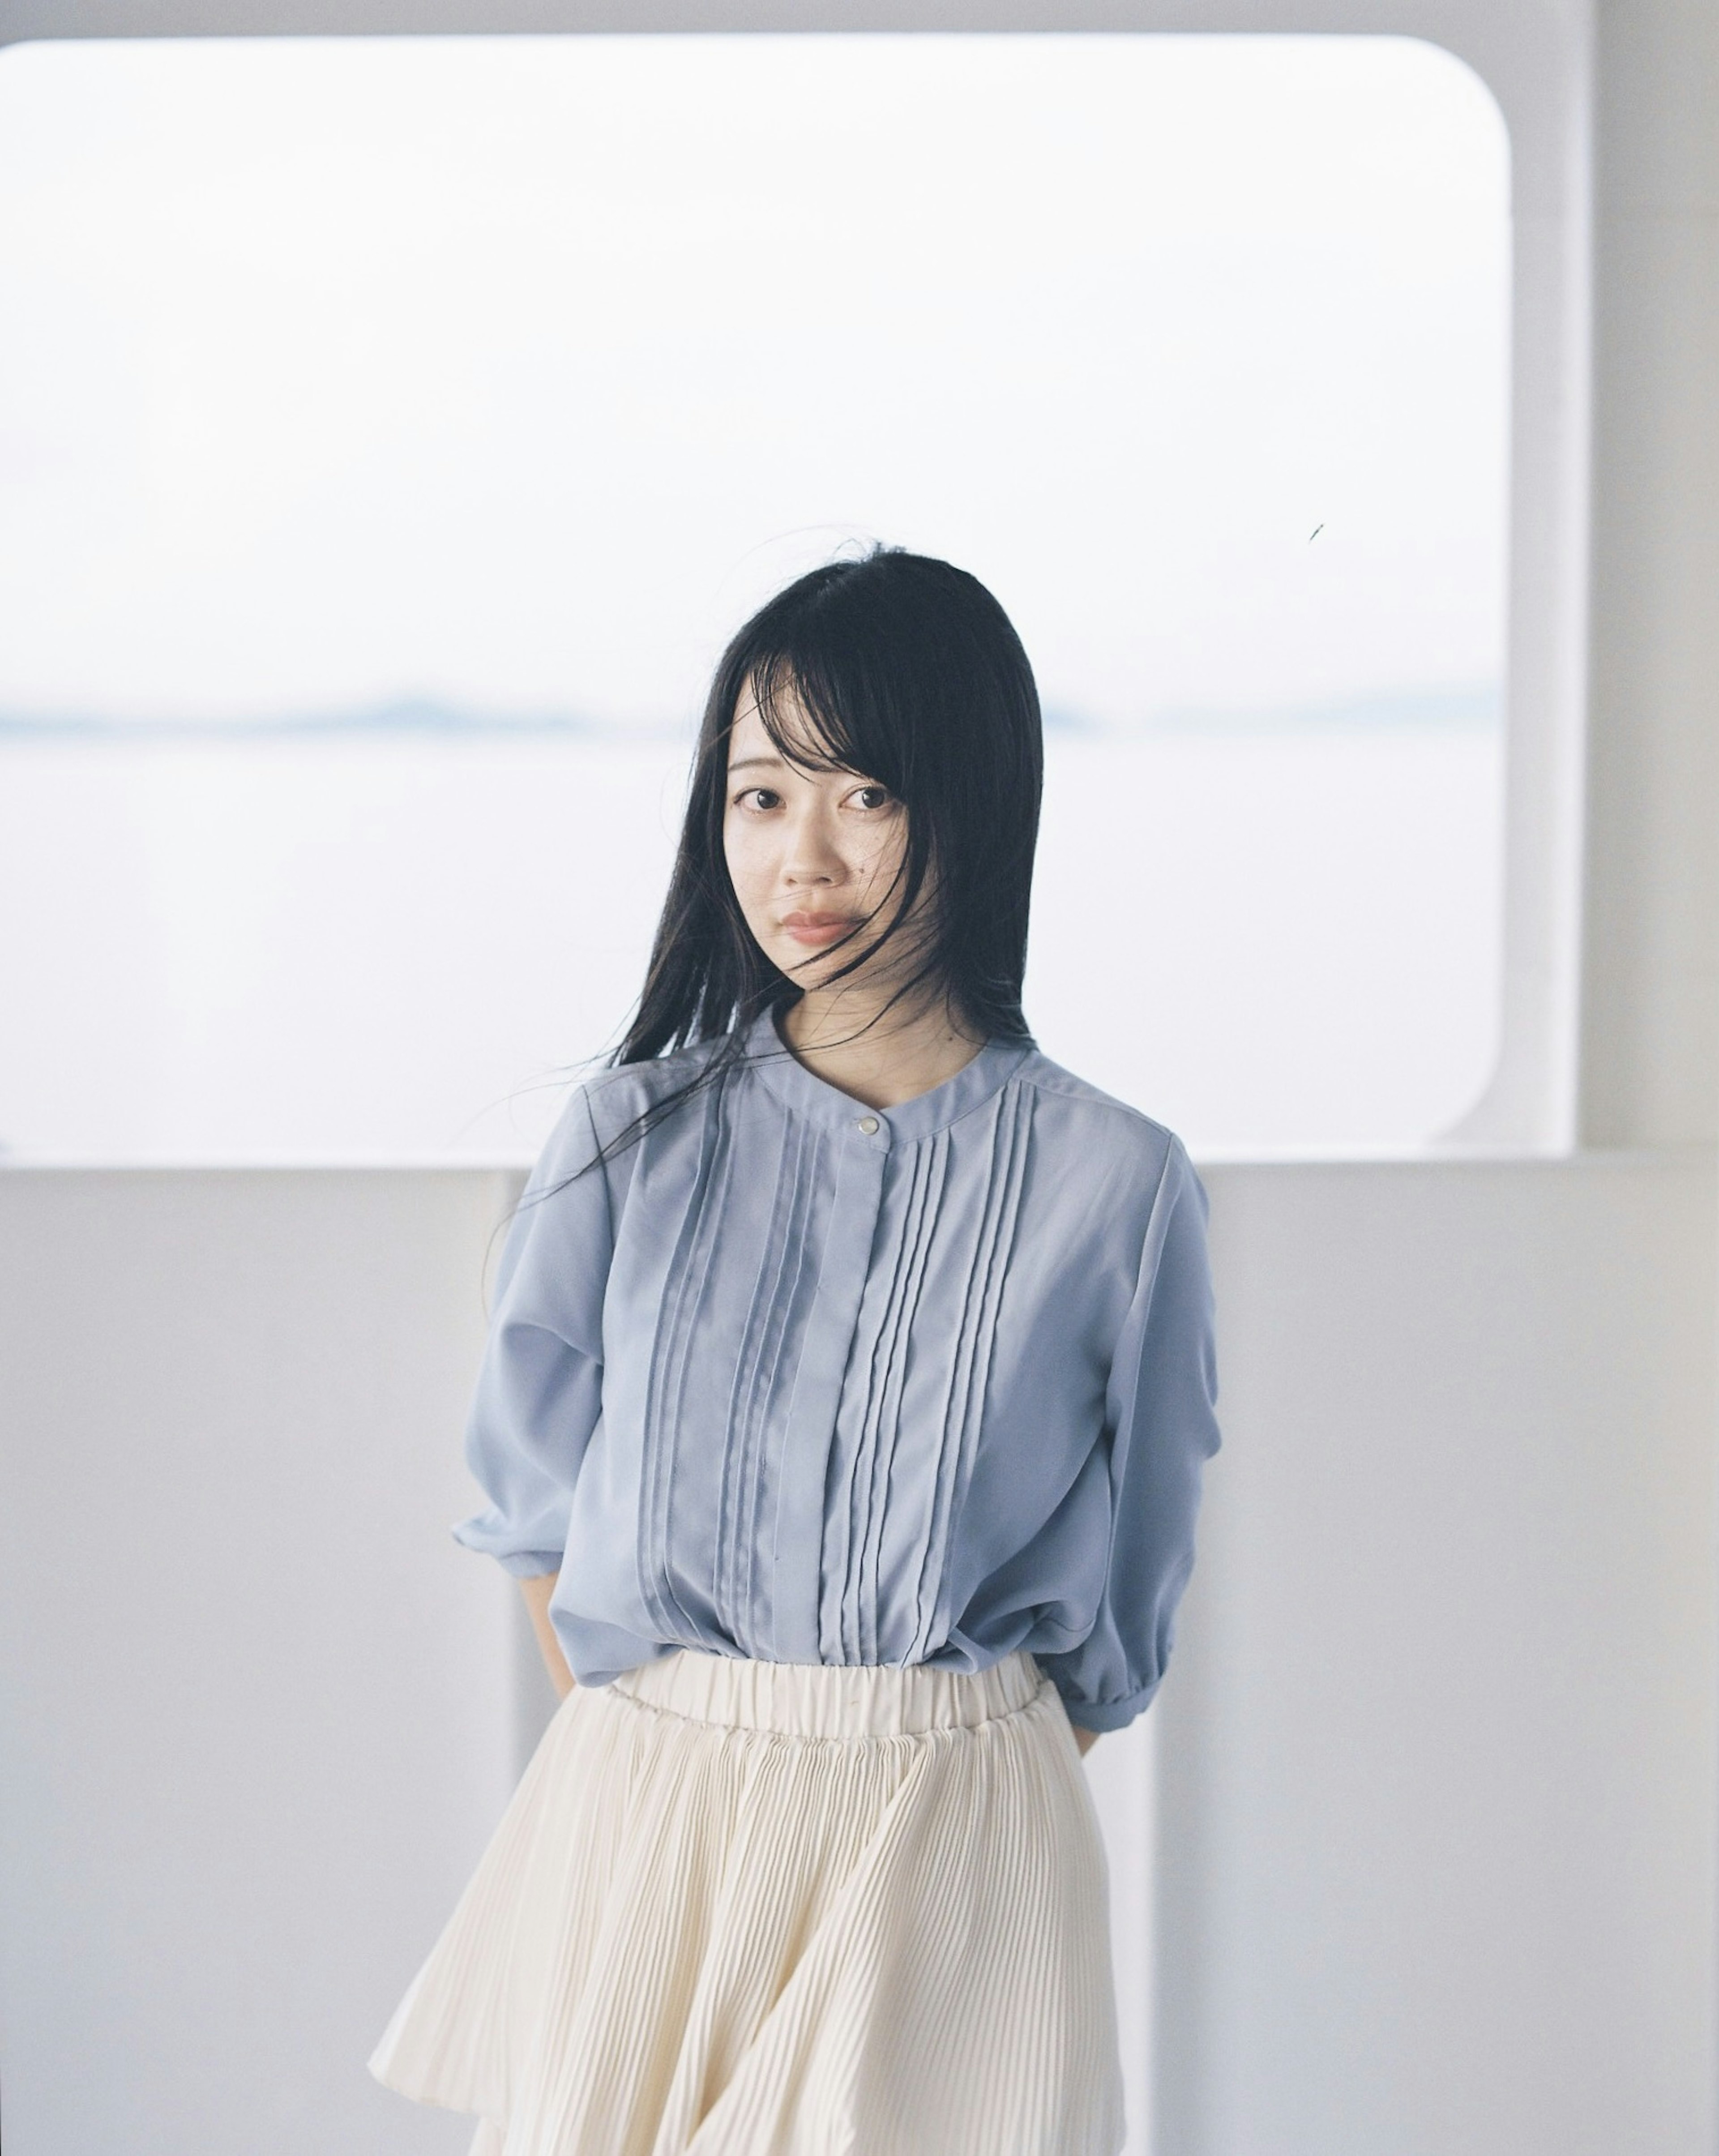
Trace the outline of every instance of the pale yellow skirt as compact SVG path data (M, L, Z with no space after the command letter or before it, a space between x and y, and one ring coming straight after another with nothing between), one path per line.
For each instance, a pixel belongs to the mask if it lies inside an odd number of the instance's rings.
M480 2117L474 2156L1118 2156L1125 2135L1102 1841L1070 1727L1055 1687L1023 1651L977 1675L912 1667L784 1666L680 1650L597 1688L574 1690L556 1715L470 1883L369 2062L378 2079L407 2096Z

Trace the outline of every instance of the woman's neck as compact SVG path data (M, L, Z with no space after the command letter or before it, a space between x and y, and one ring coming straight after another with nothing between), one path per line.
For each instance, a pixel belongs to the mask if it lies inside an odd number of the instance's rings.
M779 1032L797 1058L818 1077L867 1106L885 1110L901 1105L947 1081L972 1060L985 1044L983 1037L961 1022L942 998L915 1009L880 1009L875 998L839 989L809 992L791 1007L780 1021Z

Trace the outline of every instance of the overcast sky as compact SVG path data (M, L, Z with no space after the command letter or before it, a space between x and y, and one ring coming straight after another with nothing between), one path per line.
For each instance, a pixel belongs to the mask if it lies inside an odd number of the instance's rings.
M418 695L499 712L555 709L649 723L684 717L725 634L766 591L844 542L875 536L948 556L984 578L1017 619L1050 703L1120 725L1165 709L1250 710L1496 682L1501 652L1508 308L1508 146L1489 94L1450 56L1397 38L739 38L44 44L0 54L0 707L201 717L341 709Z

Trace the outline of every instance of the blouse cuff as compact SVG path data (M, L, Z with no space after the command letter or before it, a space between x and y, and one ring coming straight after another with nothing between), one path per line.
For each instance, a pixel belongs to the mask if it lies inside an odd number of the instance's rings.
M518 1578L539 1577L560 1572L563 1561L563 1553L524 1552L499 1557L497 1560L510 1575Z
M520 1529L511 1529L493 1508L454 1525L451 1532L457 1543L477 1554L490 1557L511 1575L523 1578L559 1572L564 1560L564 1548L515 1550L505 1546ZM539 1517L521 1526L548 1527L552 1533L556 1524Z
M1064 1695L1064 1702L1070 1720L1075 1726L1096 1732L1111 1732L1129 1725L1149 1704L1157 1689L1160 1680L1155 1679L1131 1693L1106 1702L1089 1702Z

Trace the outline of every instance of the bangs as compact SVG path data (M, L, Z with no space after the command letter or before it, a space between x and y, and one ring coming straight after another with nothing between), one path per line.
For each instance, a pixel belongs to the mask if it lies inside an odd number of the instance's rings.
M860 685L838 683L824 654L814 649L778 648L754 657L747 681L766 734L785 762L805 773L847 772L881 781L900 792L900 757Z

